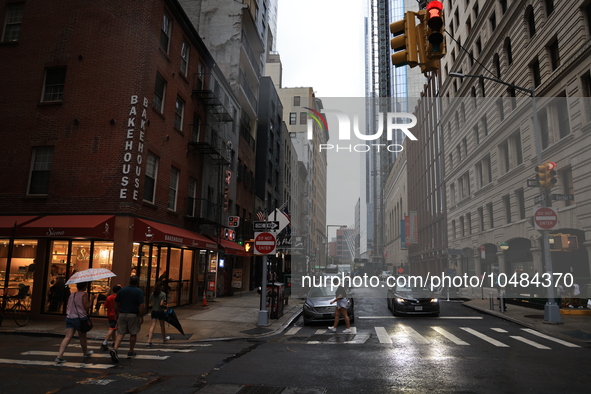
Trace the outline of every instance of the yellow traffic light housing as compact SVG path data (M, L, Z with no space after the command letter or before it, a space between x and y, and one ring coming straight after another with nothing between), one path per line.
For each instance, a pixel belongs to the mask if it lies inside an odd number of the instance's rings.
M405 15L404 19L394 22L390 24L390 31L394 37L390 41L393 52L391 56L392 64L396 67L407 65L414 68L419 62L417 47L417 31L415 23L415 17L414 13L409 11Z
M556 163L552 162L546 162L542 164L535 167L536 174L536 178L539 187L545 190L549 190L557 183L556 174L557 176L556 167L557 169Z
M550 248L551 251L573 251L578 249L578 239L576 235L564 234L559 233L557 234L549 234Z
M428 63L442 58L446 53L446 45L444 33L443 4L439 1L432 1L427 4L426 11L426 43L426 56L427 60L423 63Z

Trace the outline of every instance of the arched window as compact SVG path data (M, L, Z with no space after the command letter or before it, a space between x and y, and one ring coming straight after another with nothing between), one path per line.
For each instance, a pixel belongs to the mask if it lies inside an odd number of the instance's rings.
M509 66L511 65L513 60L512 58L512 54L511 39L508 37L507 37L504 42L504 49L507 60L507 65Z
M531 5L526 8L525 15L526 20L528 25L528 30L530 38L532 38L535 34L536 30L535 29L535 22L533 8Z
M497 78L501 78L501 73L499 55L497 54L495 54L493 58L493 63L495 71L496 76Z
M554 0L545 0L546 15L548 18L553 11L554 9Z

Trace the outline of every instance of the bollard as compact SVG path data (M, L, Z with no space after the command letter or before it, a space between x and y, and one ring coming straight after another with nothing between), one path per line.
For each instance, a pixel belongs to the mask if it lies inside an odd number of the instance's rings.
M490 310L494 310L494 302L493 293L491 293L493 292L489 293L489 301L490 307L489 305Z
M500 293L499 298L499 304L500 312L503 313L505 312L504 299L504 294L502 293Z

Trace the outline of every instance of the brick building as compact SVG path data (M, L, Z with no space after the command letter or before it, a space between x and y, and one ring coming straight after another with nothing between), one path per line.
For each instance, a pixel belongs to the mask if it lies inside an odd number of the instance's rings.
M118 277L93 283L92 292L98 296L117 283L125 285L130 274L139 274L142 289L148 294L160 276L169 276L169 306L201 301L204 284L212 297L221 291L229 294L233 269L248 279L250 269L248 256L238 244L220 238L220 233L236 198L236 177L226 176L239 168L232 148L237 149L239 104L208 51L176 0L121 1L114 3L49 2L40 0L27 2L1 1L0 16L4 23L0 45L1 69L0 143L3 162L0 213L0 283L9 294L21 283L31 287L32 315L47 315L64 313L63 284L73 272L89 268L110 268ZM97 314L104 314L97 301ZM243 281L237 285L247 288L249 284Z

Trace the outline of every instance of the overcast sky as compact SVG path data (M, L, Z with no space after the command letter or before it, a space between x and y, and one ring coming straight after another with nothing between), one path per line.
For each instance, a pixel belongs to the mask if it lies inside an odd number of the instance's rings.
M364 0L279 0L277 50L280 54L283 68L282 87L312 87L317 97L323 98L340 97L364 97L364 35L363 30ZM338 153L328 150L327 195L327 225L340 224L354 226L354 210L359 194L359 173L361 154L348 154ZM329 237L335 236L336 228L329 228ZM331 135L331 142L337 143L336 136Z

